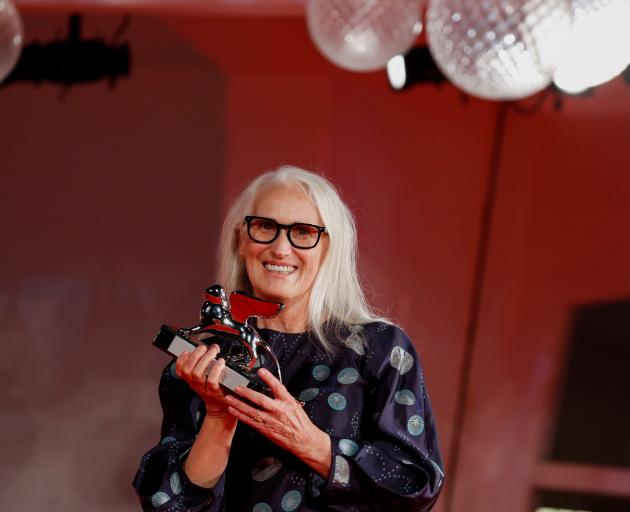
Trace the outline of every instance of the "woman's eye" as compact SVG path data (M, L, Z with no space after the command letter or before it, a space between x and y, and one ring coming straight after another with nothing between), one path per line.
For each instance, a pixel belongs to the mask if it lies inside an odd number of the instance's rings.
M312 229L306 226L297 226L294 228L294 232L295 236L302 238L306 238L312 236Z
M260 221L256 222L255 227L257 230L268 231L274 231L275 229L275 225L273 222L269 221Z

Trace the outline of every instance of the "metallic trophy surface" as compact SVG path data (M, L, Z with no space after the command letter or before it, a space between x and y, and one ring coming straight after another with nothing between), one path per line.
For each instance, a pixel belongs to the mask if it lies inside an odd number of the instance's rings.
M257 369L261 366L260 350L266 351L275 367L277 376L281 380L280 368L276 356L265 341L261 339L256 329L248 324L248 320L253 317L266 318L275 316L284 308L283 304L268 301L251 296L240 291L234 291L227 297L221 285L213 285L204 291L204 302L201 308L199 325L189 328L179 328L163 325L158 332L153 342L155 346L175 357L187 350L192 350L201 344L218 344L220 348L219 356L225 359L225 370L220 383L232 392L236 386L248 387L271 396L270 390L256 374Z

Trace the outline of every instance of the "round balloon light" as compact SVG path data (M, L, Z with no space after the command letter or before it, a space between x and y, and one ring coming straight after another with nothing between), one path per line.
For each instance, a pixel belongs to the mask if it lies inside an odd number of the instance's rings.
M336 65L347 70L365 72L385 68L389 59L398 54L406 53L413 45L422 29L421 16L422 0L310 0L307 5L306 18L309 33L315 45L326 58Z
M21 52L23 41L23 27L21 19L17 10L10 0L0 0L0 83L8 76L15 66L19 58Z
M560 63L554 74L554 82L560 89L570 93L578 93L608 81L620 74L630 63L630 0L573 0L572 4L574 20L570 49Z
M571 9L569 0L431 0L427 13L427 34L429 48L438 66L448 79L460 88L471 95L493 100L515 100L534 94L550 84L554 71L565 51L570 38L571 20Z

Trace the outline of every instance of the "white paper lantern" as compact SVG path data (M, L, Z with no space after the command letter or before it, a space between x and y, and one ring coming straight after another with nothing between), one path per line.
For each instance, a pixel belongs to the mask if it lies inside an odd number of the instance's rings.
M309 33L315 45L326 58L338 66L353 71L374 71L385 67L389 59L398 54L406 53L413 45L422 29L421 16L422 0L310 0L307 6L306 17Z
M567 92L576 93L608 81L620 74L630 63L630 0L573 0L572 4L574 19L570 50L562 60L554 75L554 81L557 86Z
M569 0L431 0L427 14L427 34L429 47L436 63L449 80L469 94L492 100L520 99L544 89L551 82L554 71L565 51L569 40L571 24L571 12Z
M23 27L21 19L13 3L9 0L0 0L0 83L10 74L17 62L21 52L23 41Z

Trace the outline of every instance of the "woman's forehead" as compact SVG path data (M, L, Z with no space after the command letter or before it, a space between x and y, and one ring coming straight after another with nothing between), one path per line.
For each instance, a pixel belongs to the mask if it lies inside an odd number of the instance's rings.
M272 218L281 223L290 224L296 222L303 222L321 225L322 221L317 207L300 186L296 184L284 184L267 187L261 191L254 203L252 215Z

